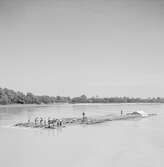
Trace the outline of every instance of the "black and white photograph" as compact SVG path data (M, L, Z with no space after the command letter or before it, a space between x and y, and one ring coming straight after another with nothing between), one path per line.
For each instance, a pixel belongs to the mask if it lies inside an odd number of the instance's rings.
M0 167L164 167L164 0L0 0Z

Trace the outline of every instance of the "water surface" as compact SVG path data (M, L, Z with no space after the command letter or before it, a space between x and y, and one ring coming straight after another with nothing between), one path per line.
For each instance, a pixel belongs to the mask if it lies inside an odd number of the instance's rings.
M74 104L76 105L68 104L58 104L60 105L42 106L30 106L20 107L16 106L8 107L0 107L0 164L4 167L37 167L35 166L43 167L47 166L74 167L118 167L122 166L129 167L164 167L164 129L164 105L160 104ZM83 111L89 116L96 116L110 114L120 114L121 108L126 112L132 112L140 109L150 113L157 113L157 116L144 119L134 120L114 121L101 124L85 126L73 126L64 128L60 128L57 130L38 129L22 128L15 128L11 126L15 123L29 119L33 120L36 116L62 118L63 117L81 117Z

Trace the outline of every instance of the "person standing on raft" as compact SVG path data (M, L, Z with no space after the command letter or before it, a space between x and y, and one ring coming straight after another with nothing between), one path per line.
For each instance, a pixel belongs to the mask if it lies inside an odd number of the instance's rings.
M35 125L37 125L38 119L38 117L36 117L35 120Z
M123 110L121 110L121 117L123 114Z
M83 122L84 122L85 116L85 112L82 113L83 118Z

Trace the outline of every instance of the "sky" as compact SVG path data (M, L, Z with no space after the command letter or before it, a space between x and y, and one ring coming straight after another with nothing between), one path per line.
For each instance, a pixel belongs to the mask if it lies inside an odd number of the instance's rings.
M164 97L164 0L45 0L0 0L0 87L6 87L17 91L30 92L40 95L78 96L82 94L89 96L118 96L141 97Z

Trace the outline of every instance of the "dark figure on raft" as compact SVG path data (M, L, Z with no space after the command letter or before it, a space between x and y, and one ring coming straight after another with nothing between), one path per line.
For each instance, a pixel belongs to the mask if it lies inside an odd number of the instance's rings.
M40 125L44 124L43 123L43 119L44 118L40 117Z
M83 123L85 119L85 112L82 113L83 119Z
M121 117L123 114L123 110L121 110Z
M62 126L63 122L64 121L60 120L59 125Z
M35 125L36 125L38 121L38 117L36 117L35 120Z

